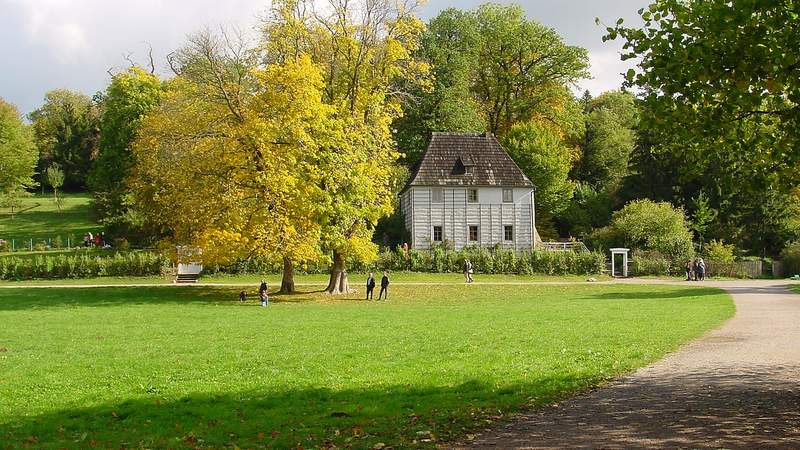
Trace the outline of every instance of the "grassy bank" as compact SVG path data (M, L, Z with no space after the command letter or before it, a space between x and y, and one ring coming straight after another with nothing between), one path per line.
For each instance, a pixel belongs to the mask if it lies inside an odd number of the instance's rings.
M9 208L0 208L0 238L8 241L15 240L17 248L27 248L31 238L34 245L43 240L54 239L60 235L65 246L69 235L80 241L84 233L88 231L96 232L101 228L90 219L90 196L86 194L64 194L62 207L60 211L53 200L51 195L36 195L22 199L22 207L12 216Z

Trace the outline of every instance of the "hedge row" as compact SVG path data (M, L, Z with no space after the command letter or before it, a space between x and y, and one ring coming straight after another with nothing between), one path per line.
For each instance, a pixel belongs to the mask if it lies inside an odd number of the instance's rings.
M597 253L555 252L543 251L515 252L511 250L472 249L457 251L437 248L431 251L410 250L406 256L401 250L381 252L374 262L365 264L351 261L347 268L352 272L379 271L383 270L446 273L459 273L463 271L465 258L470 259L476 272L487 274L538 274L559 275L574 274L578 275L603 273L605 265L604 255ZM170 259L153 252L120 252L112 256L92 255L39 255L24 257L13 256L0 258L0 280L10 280L81 278L112 276L143 276L160 275L171 270ZM221 273L232 274L253 274L280 273L282 266L273 262L253 258L225 266L207 265L203 271L207 274ZM296 268L301 273L326 273L329 269L326 264L312 264Z
M0 279L7 280L82 278L110 276L137 276L160 275L171 266L168 258L152 252L128 252L117 253L112 256L86 255L37 255L33 257L19 257L13 256L0 258Z
M352 261L348 262L348 270L353 272L379 271L384 270L441 273L459 273L463 271L465 258L471 259L475 272L489 274L540 274L557 275L576 274L601 274L605 266L605 257L599 253L586 253L539 251L517 252L512 250L490 249L468 249L457 251L440 248L429 251L410 250L407 255L400 250L381 252L375 261L365 264ZM228 266L205 266L204 273L250 274L265 273L280 273L282 265L256 259L238 261ZM326 264L311 264L297 268L300 273L327 273L329 269Z

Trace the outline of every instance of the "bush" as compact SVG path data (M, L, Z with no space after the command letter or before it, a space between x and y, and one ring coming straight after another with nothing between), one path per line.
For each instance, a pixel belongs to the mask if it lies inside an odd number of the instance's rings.
M783 271L785 275L790 276L800 274L800 240L789 245L782 251L781 255L783 267Z
M650 200L637 200L629 203L622 209L613 214L611 231L607 231L608 235L614 236L613 231L618 232L624 246L636 250L660 253L674 262L679 261L686 261L693 257L694 252L691 233L684 212L680 209L675 208L667 202L654 202Z
M633 276L645 276L649 275L658 276L663 276L673 274L678 272L682 273L683 267L678 265L673 265L669 258L657 252L635 252L629 261L629 274Z
M159 275L172 264L165 256L151 252L130 252L128 253L117 253L112 256L100 255L37 255L31 258L17 257L0 257L0 279L7 280L82 278L109 276L140 276Z
M726 244L722 241L713 240L707 244L705 248L705 255L708 260L726 264L733 263L735 259L734 255L736 250L734 244Z

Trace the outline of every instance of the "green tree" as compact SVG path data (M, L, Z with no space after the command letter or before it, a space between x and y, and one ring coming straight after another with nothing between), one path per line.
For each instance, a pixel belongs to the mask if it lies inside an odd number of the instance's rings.
M644 22L643 27L627 28L621 22L608 29L607 39L621 38L625 41L623 59L640 58L641 64L626 74L627 84L641 91L642 129L647 130L647 139L652 145L644 148L636 177L643 190L658 191L658 196L687 206L701 189L708 193L713 207L719 211L719 238L735 238L739 246L757 254L776 254L784 245L786 226L795 219L785 213L791 210L791 191L800 181L800 92L797 47L800 43L800 29L785 24L798 22L800 7L794 0L781 0L772 2L740 1L659 0L639 12Z
M600 95L587 103L586 130L586 138L583 148L583 153L579 166L579 178L599 190L614 193L628 174L629 159L636 144L636 130L638 123L638 113L632 94L622 91L611 91Z
M44 174L47 167L54 163L59 165L64 174L64 189L82 190L87 187L87 177L94 159L97 155L99 134L99 109L92 99L84 94L63 89L58 89L46 93L44 104L29 115L34 133L34 137L40 156L38 167L39 173ZM46 180L41 178L41 185L45 184Z
M22 121L16 108L0 98L0 204L7 207L11 208L12 212L19 206L19 198L26 193L26 189L36 186L33 179L38 157L38 153L33 141L31 130Z
M548 126L534 122L514 125L503 139L503 143L509 154L533 183L536 187L536 205L537 223L547 223L552 219L553 215L563 211L568 205L573 195L573 185L568 176L571 166L571 150L567 147L558 133Z
M589 76L587 51L583 48L566 45L556 31L526 17L523 9L518 5L505 6L488 2L478 8L475 15L481 40L472 90L487 120L488 130L501 136L516 123L539 117L558 123L558 113L568 106L572 97L566 87L578 80Z
M64 185L65 175L58 163L53 163L45 170L45 179L47 183L53 190L53 199L59 210L61 210L62 200L59 194L59 189Z
M433 86L418 86L412 93L412 97L404 102L404 115L396 121L396 137L399 148L405 154L404 161L413 164L418 160L427 145L430 134L435 131L468 132L480 132L486 129L485 119L480 114L480 107L471 92L472 75L478 64L478 51L482 43L474 14L449 7L431 20L422 36L417 56L430 64Z
M692 201L693 210L692 215L691 227L699 241L701 250L705 242L705 238L711 224L716 220L718 213L710 204L708 196L702 191Z
M94 207L103 223L114 232L130 232L130 217L127 213L125 179L129 176L133 161L131 150L131 143L135 137L142 118L158 104L161 93L161 83L157 77L138 68L134 67L113 76L104 96L104 109L101 117L100 151L89 177L89 184L92 191Z

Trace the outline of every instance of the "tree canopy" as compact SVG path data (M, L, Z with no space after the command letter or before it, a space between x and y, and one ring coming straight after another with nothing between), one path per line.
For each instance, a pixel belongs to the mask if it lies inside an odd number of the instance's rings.
M40 153L38 172L43 174L47 168L54 163L59 165L64 175L64 189L82 190L87 188L87 178L93 162L98 152L99 128L99 108L92 99L84 94L63 89L58 89L46 93L44 104L29 115L33 129L35 141ZM39 182L47 182L42 178Z
M33 179L38 157L38 153L33 141L30 128L23 123L19 113L14 106L0 98L0 202L6 206L13 208L17 206L17 199L29 188L36 186Z

